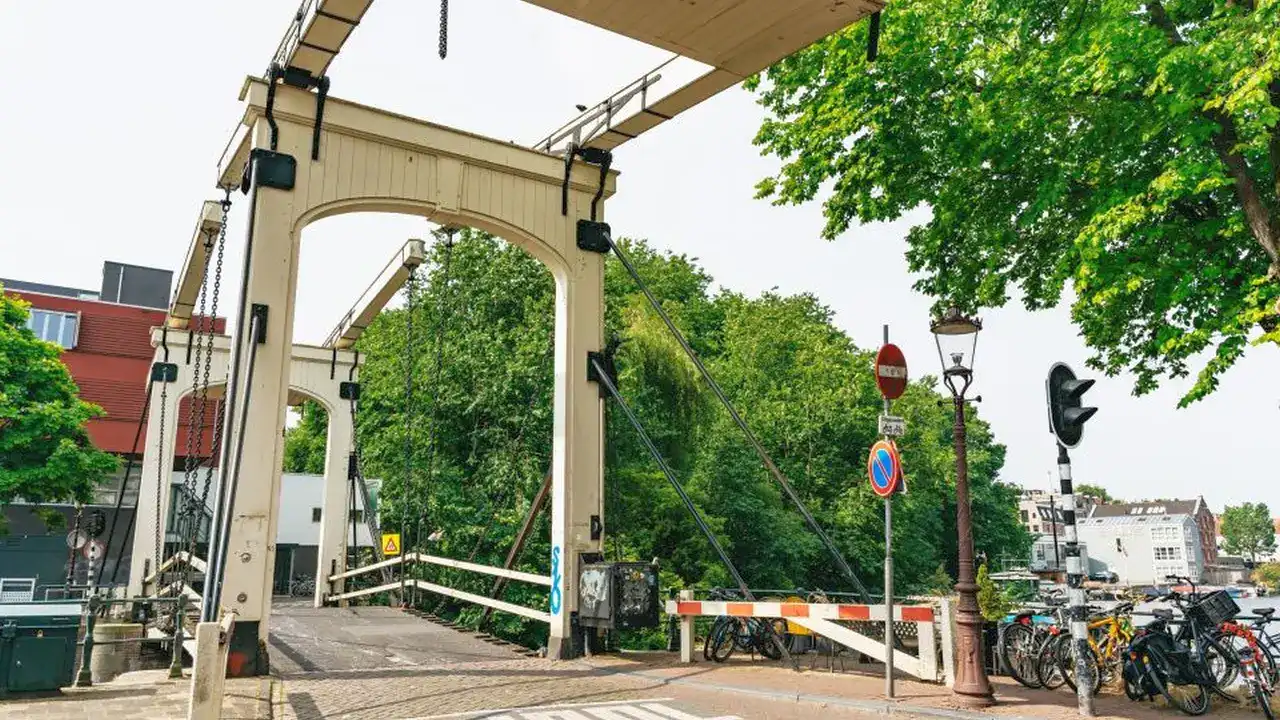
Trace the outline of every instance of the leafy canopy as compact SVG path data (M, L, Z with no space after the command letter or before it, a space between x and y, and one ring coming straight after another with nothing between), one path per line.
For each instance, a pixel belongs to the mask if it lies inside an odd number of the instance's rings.
M1077 495L1082 495L1096 498L1103 503L1113 503L1120 502L1120 500L1111 495L1108 490L1098 485L1084 483L1076 485L1074 490Z
M897 219L916 207L929 206L933 216L907 234L909 268L923 274L916 287L947 305L1000 307L1016 293L1030 310L1070 301L1073 320L1094 352L1090 365L1109 374L1133 372L1137 395L1153 390L1162 376L1182 376L1204 363L1183 405L1206 396L1251 343L1280 341L1280 0L896 0L887 7L879 60L865 62L866 24L854 26L788 58L748 82L768 113L755 142L783 162L779 172L758 184L759 195L785 204L825 197L826 237L835 238L855 223Z
M29 314L27 303L0 292L0 503L6 504L19 499L34 504L75 501L88 502L96 485L119 466L117 458L93 447L85 427L86 421L103 414L101 408L78 399L78 390L61 358L57 345L39 340L26 325Z
M1229 506L1225 508L1221 520L1220 531L1223 537L1223 549L1230 553L1243 556L1255 562L1259 555L1271 553L1276 549L1276 536L1273 522L1268 506L1264 503L1247 503L1237 506Z
M367 475L383 479L380 523L417 549L436 527L445 530L432 552L492 565L501 563L549 465L552 434L554 281L544 268L520 250L478 233L464 232L452 251L447 274L443 249L435 247L414 299L414 338L406 367L406 309L383 312L359 343L365 359L358 423ZM872 372L873 356L834 326L830 310L808 295L751 297L713 289L711 277L687 257L656 252L643 243L622 241L633 262L865 584L878 587L884 558L882 504L871 492L864 468L882 406ZM605 266L606 336L623 340L615 356L622 392L744 576L753 587L852 590L764 468L622 267L612 260ZM606 404L605 551L609 559L660 560L663 588L726 586L730 578L624 417L611 402ZM898 588L907 593L948 586L956 570L955 493L950 408L940 408L930 378L922 378L894 406L907 420L907 435L900 440L911 491L895 499L894 538ZM1005 451L976 413L969 423L970 480L978 550L995 559L1025 559L1031 543L1016 514L1018 491L997 481ZM287 440L292 469L312 468L322 454L324 425L306 412ZM549 564L549 525L543 512L519 566L545 574ZM546 627L498 614L494 631L534 646ZM545 608L546 592L513 583L505 600ZM490 588L483 577L460 573L443 583L480 594ZM624 638L630 646L663 647L662 633ZM475 610L448 607L441 612L473 620ZM406 370L412 371L412 403L405 409ZM439 371L434 358L442 337Z

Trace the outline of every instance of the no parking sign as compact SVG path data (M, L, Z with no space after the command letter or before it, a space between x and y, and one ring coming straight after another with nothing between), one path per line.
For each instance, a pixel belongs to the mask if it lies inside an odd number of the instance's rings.
M879 440L872 446L868 463L868 474L873 491L880 497L888 497L897 491L902 479L901 461L895 444L889 440Z

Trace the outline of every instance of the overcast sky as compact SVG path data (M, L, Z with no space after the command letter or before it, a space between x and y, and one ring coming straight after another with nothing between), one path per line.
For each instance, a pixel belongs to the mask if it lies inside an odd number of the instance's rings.
M215 164L242 111L236 97L246 74L261 75L298 4L297 0L223 0L201 3L141 0L123 4L11 0L0 4L0 276L97 289L104 259L178 270L203 199L215 198ZM752 199L754 182L777 167L750 144L762 114L749 94L736 87L623 148L614 160L622 175L606 213L616 235L648 238L655 246L691 255L724 287L752 294L767 290L814 293L835 311L838 324L865 348L879 345L882 324L888 323L915 376L939 370L928 325L929 300L913 291L903 255L907 228L928 216L923 211L896 223L856 227L834 242L822 241L820 205L780 208ZM436 58L436 2L377 1L330 71L333 95L526 145L575 115L574 103L592 104L664 60L669 54L514 0L453 2L449 59ZM1076 480L1101 484L1123 498L1204 496L1215 509L1245 500L1264 501L1280 512L1280 487L1274 457L1280 413L1280 350L1252 348L1212 398L1184 411L1175 404L1191 381L1179 380L1144 398L1131 397L1131 378L1101 378L1087 399L1101 408L1074 457ZM1065 360L1084 376L1087 351L1064 310L1035 313L1014 306L985 313L974 386L984 399L980 409L1009 451L1003 479L1048 490L1056 452L1046 426L1043 377L1051 363ZM324 220L304 231L295 340L317 344L406 237L428 237L426 222L414 217L360 214ZM226 298L235 298L246 202L240 198L233 217Z

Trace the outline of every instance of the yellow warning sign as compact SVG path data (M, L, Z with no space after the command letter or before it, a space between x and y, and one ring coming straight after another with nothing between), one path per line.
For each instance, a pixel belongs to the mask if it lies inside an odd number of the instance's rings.
M401 539L399 533L384 533L381 537L382 553L386 556L397 556L401 554Z

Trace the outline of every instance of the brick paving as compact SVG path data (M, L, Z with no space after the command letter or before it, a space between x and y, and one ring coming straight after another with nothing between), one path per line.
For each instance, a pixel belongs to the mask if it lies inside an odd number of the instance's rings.
M385 608L362 607L318 611L299 604L281 606L273 619L271 637L273 677L229 681L223 716L229 720L317 720L324 717L352 720L472 720L628 720L639 718L778 720L861 720L891 714L897 717L962 717L947 688L900 678L896 701L884 701L880 666L849 664L847 671L813 670L802 658L800 673L780 663L736 658L725 664L701 662L684 666L668 653L633 653L559 663L525 656L517 648L492 644L470 633L454 630ZM185 717L189 680L168 680L163 670L129 673L113 682L42 698L23 698L0 702L0 720L161 720ZM1074 696L1066 692L1031 691L999 677L994 681L1000 704L986 713L990 718L1065 720L1075 717ZM1098 700L1099 718L1177 718L1173 710L1159 705L1131 703L1121 696L1105 695ZM1212 716L1224 720L1259 716L1248 709L1216 700Z

